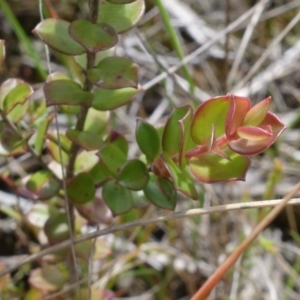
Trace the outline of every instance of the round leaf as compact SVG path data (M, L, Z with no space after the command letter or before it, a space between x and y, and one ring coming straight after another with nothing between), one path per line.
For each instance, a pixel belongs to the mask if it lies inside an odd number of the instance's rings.
M6 116L16 105L20 104L23 104L33 92L32 88L29 84L25 83L20 83L8 93L3 102L3 110Z
M138 84L138 68L136 64L132 61L126 58L122 57L115 57L109 57L102 60L99 63L96 67L88 70L87 75L90 82L102 88L107 89L117 89L124 88L128 87L137 88Z
M95 133L79 131L74 129L68 129L66 133L66 135L71 141L80 146L84 149L88 151L93 150L98 150L102 146L103 142L101 138L96 134Z
M92 200L93 200L96 191L92 177L89 174L85 173L81 173L72 178L72 179L67 185L67 193L68 197L74 201L76 203L81 204L86 203Z
M245 176L248 169L250 165L250 161L248 157L240 155L231 151L227 151L226 153L230 158L230 160L213 153L206 153L199 156L193 158L189 160L189 165L191 172L196 179L201 182L208 183L212 183L228 181L233 180L245 180Z
M192 138L195 142L199 144L208 143L210 139L211 135L211 131L212 125L214 125L216 138L220 137L221 135L225 134L225 128L227 115L230 107L230 96L221 96L219 97L213 98L201 104L195 112L191 125L191 134Z
M44 231L48 239L50 244L55 244L63 241L68 239L69 237L69 228L67 215L64 213L57 213L52 215L51 215L44 225Z
M98 163L99 159L96 155L95 151L87 151L83 150L78 154L76 158L75 163L74 169L75 173L88 172Z
M149 174L147 169L144 163L139 160L135 159L134 160L128 161L121 170L117 180L119 184L129 189L136 190L140 190L144 189L148 182L149 178Z
M138 0L131 3L122 5L111 3L107 1L103 1L99 7L98 22L106 23L110 25L114 28L117 33L121 33L126 31L133 27L139 20L143 14L145 9L145 5L144 0Z
M102 195L106 203L113 213L115 215L117 215L122 214L127 212L131 209L133 205L132 200L132 196L131 192L127 189L117 184L113 181L108 181L103 187Z
M166 178L162 177L158 178L154 174L150 174L150 179L145 189L144 188L144 193L147 199L156 206L164 209L173 210L175 209L177 199L177 195L176 191L173 186L172 182L170 181Z
M94 91L94 98L91 106L97 110L105 111L106 110L112 110L123 105L124 105L130 101L133 96L137 94L140 90L133 88L130 87L126 88L111 90L99 88Z
M82 105L89 106L93 98L92 93L88 92L82 90L81 86L77 83L71 80L56 80L45 83L44 88L44 92L46 99L47 106L64 104L71 105Z
M33 174L30 178L26 184L26 187L32 195L31 199L32 198L35 200L45 200L50 198L57 194L58 191L60 187L59 183L54 179L50 171L41 170Z
M101 23L97 24L93 24L86 20L77 20L72 22L69 28L69 33L72 38L88 50L89 52L94 53L108 49L112 47L117 44L118 40L118 35L112 27L107 24Z
M38 35L48 46L57 51L64 54L71 55L78 55L82 54L86 52L85 48L72 39L69 34L68 30L70 23L66 21L57 19L53 19L49 18L41 22L36 26L32 32Z
M121 167L125 164L126 160L126 156L116 145L112 144L106 144L99 152L99 156L102 160L104 164L111 173L113 176L117 176Z
M137 124L136 131L136 139L140 149L146 156L148 161L152 161L159 155L160 149L160 140L159 135L156 129L150 124L144 121L140 120L139 120Z

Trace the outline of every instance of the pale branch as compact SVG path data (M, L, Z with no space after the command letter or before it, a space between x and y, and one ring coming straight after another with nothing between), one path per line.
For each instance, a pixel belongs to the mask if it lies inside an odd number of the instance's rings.
M161 222L189 217L194 216L198 216L206 214L219 213L223 213L240 210L261 208L268 207L273 207L281 203L282 199L278 200L271 200L257 201L241 203L237 203L215 206L208 208L199 208L183 211L146 219L142 219L130 222L124 224L116 225L84 235L73 240L74 244L78 243L101 236L138 227L140 227ZM63 242L45 249L37 253L33 254L18 262L14 265L0 271L0 277L15 270L24 264L32 262L48 254L53 253L60 250L70 246L72 243L72 241L68 240ZM286 205L300 205L300 198L294 198L289 201Z

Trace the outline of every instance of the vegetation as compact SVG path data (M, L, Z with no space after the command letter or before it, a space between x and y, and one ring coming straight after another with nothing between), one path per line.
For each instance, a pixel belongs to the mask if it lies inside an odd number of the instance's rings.
M0 141L2 198L0 208L3 231L14 242L0 241L4 245L0 259L0 299L108 299L137 296L148 299L264 299L274 294L279 299L297 299L299 259L296 245L300 242L293 205L300 203L296 197L300 183L283 189L282 184L289 174L297 175L297 156L290 153L298 148L296 141L299 111L289 111L298 104L297 74L298 47L296 26L300 18L297 0L284 5L279 1L273 7L263 0L255 5L228 0L224 3L198 4L191 2L192 8L180 1L109 0L67 1L63 5L54 1L25 2L32 10L32 27L27 28L21 17L27 13L15 4L0 0L3 28L0 44L1 77L0 94ZM264 231L285 209L288 217L286 224ZM213 11L219 11L223 18L222 24L217 25ZM277 267L284 261L285 269ZM284 51L278 55L278 46ZM282 200L271 200L279 196Z

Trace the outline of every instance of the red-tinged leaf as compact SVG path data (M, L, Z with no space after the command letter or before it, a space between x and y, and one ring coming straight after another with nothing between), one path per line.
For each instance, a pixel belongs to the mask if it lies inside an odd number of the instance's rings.
M20 79L16 78L10 78L2 83L0 87L0 109L3 109L3 102L8 93L12 90L18 85L22 83L24 83L24 81Z
M230 102L230 109L229 109L226 121L226 133L227 137L232 137L230 136L235 135L237 128L243 124L244 117L251 107L251 103L250 99L233 95L227 95L228 98L229 96Z
M243 126L259 126L266 116L270 107L271 101L271 97L269 97L261 101L250 109L247 113L245 117L243 122Z
M112 180L107 182L106 182L103 187L102 194L104 200L113 213L114 216L128 212L133 206L133 201L131 191L117 184Z
M74 129L68 129L66 133L66 136L74 143L78 145L87 151L96 150L100 149L103 144L102 138L97 135L97 134L90 132L79 131Z
M99 5L98 22L102 23L106 23L113 27L117 33L121 33L127 31L135 25L143 15L145 8L145 0L138 0L131 3L125 4L119 5L121 4L116 4L105 1L101 2L101 5Z
M197 110L195 111L191 126L191 134L192 138L197 144L201 145L209 143L211 138L211 129L213 124L215 127L215 134L217 139L225 133L225 126L230 105L231 101L229 95L213 98L208 100L199 106Z
M112 110L123 105L127 104L140 90L133 88L129 87L127 88L118 89L112 90L99 88L94 90L94 98L91 106L97 110L107 111L105 110Z
M93 99L93 94L89 92L83 91L81 86L77 83L71 80L56 80L45 83L44 88L44 92L46 100L47 106L64 104L69 105L79 105L90 106Z
M59 141L55 135L48 134L44 137L46 138L47 147L50 153L54 160L60 163L64 166L66 166L68 162L69 158L69 152L71 144L70 140L69 140L65 135L61 134L60 135Z
M158 133L156 129L150 124L142 120L138 120L136 128L136 139L140 149L146 156L148 161L151 162L159 155L160 149L160 138Z
M252 141L259 141L263 140L272 136L272 129L270 125L269 124L266 128L247 126L245 126L239 127L237 131L237 135L241 138Z
M28 100L29 96L33 93L33 89L32 88L29 84L25 83L20 83L9 92L6 96L3 102L3 111L5 115L9 114L12 110L15 107L20 104L24 104L24 102Z
M233 151L240 154L245 155L253 155L258 154L262 152L271 146L278 138L282 134L286 127L278 118L278 117L273 114L268 112L265 118L259 127L265 128L270 125L272 129L272 136L260 141L250 141L245 139L239 138L234 140L230 140L228 144L229 148Z
M128 87L137 88L138 86L138 69L137 64L130 60L124 57L115 57L109 57L102 60L99 63L96 67L88 70L87 75L90 82L101 88L108 89L119 89Z
M248 157L244 156L229 151L226 153L230 158L230 160L223 158L216 154L212 153L207 153L203 154L198 157L191 158L189 161L189 167L191 172L195 178L197 180L204 183L212 183L228 181L235 180L245 180L245 176L248 169L250 165L250 161Z
M94 198L96 190L95 187L94 182L91 176L87 173L81 173L72 178L71 180L67 185L67 194L69 198L77 204L83 204L92 201Z
M0 40L0 71L2 67L5 59L5 40Z
M53 19L49 18L44 20L37 25L32 32L40 37L48 46L57 51L64 54L71 55L79 55L85 53L86 49L81 45L77 43L74 39L70 37L68 30L70 23L66 21L58 19Z
M3 156L11 156L18 155L22 154L26 152L28 147L27 143L29 139L33 134L33 132L29 132L22 138L12 130L10 126L9 126L3 122L0 121L0 155Z
M145 164L141 161L137 159L132 159L134 160L129 160L123 167L120 171L120 173L118 177L117 178L117 182L122 186L131 190L140 190L144 189L148 182L149 178L149 173Z
M179 167L166 152L163 155L163 159L172 177L174 184L175 189L181 192L190 198L194 200L198 200L198 194L196 189L194 185L194 181L189 174L186 169L180 169Z
M172 156L179 153L179 151L183 149L184 136L183 127L180 121L187 117L191 112L191 106L181 106L183 107L174 108L165 126L162 139L162 148L164 152Z
M87 203L83 204L77 204L76 207L81 216L82 216L87 220L95 224L109 224L112 220L113 219L112 212L101 198L95 198L95 199Z
M95 53L111 48L117 44L118 40L118 36L114 29L109 25L104 23L92 24L91 22L81 19L83 20L77 20L71 23L68 30L71 37L77 42L87 49L91 53Z

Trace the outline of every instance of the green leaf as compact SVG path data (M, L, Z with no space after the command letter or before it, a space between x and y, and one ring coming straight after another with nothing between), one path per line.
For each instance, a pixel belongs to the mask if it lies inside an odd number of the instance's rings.
M144 189L148 182L149 178L149 174L146 165L141 161L137 159L135 159L127 162L121 170L119 175L117 179L118 184L122 185L126 188L133 190L140 190Z
M31 285L36 288L45 292L53 292L58 290L63 287L63 285L67 282L68 274L67 276L68 272L65 268L62 272L62 269L54 265L43 265L43 267L41 268L34 269L30 274L29 281L30 285ZM33 300L40 299L42 298L33 298L29 300Z
M106 112L98 111L93 108L89 108L87 116L85 122L84 127L84 131L86 131L94 133L98 135L106 134L106 130L108 122L109 116L110 115Z
M132 200L132 196L131 192L127 189L117 184L112 180L104 184L102 194L103 198L108 206L112 211L113 215L117 215L122 214L127 212L131 209L133 205Z
M70 23L66 21L58 19L53 19L49 18L44 20L37 25L32 32L40 37L48 46L57 51L64 54L71 55L78 55L82 54L86 52L85 48L72 39L69 34L68 30Z
M138 86L138 68L136 64L132 61L124 57L115 57L109 57L102 60L99 63L96 67L88 70L87 75L90 82L102 88L107 89L119 89L128 87L137 88Z
M138 0L108 0L106 1L114 4L126 4L131 3L136 1Z
M1 71L5 58L5 40L0 40L0 69Z
M136 130L136 139L140 149L146 156L148 161L151 162L156 158L158 157L160 150L160 138L158 133L156 129L150 124L142 120L138 120Z
M88 151L95 150L99 150L103 143L102 139L96 134L91 132L89 132L79 131L74 129L68 129L66 133L66 135L71 141L84 149Z
M75 165L74 167L75 173L86 172L90 171L94 166L98 163L99 159L97 156L95 151L81 151L77 156L75 161Z
M43 147L45 140L45 136L50 125L55 115L56 114L52 113L43 120L42 120L37 129L37 132L35 142L34 144L35 148L37 154L40 155L43 149Z
M59 192L60 185L57 181L57 180L53 178L53 176L51 172L44 170L40 170L42 171L38 171L32 175L28 181L25 186L28 191L28 195L31 199L38 200L44 200L49 199L57 194L58 190ZM25 197L24 193L23 194Z
M3 102L3 111L6 116L16 105L20 104L24 104L24 102L28 100L29 96L33 93L33 89L32 88L29 84L25 83L20 83L9 92L5 98Z
M95 185L100 185L104 182L112 178L112 176L111 174L103 162L103 161L100 160L89 172L90 175L93 179Z
M93 94L89 92L83 91L81 86L77 83L71 80L56 80L45 83L44 88L44 92L46 100L47 106L64 104L71 105L80 105L89 106L93 99Z
M107 57L113 56L115 52L115 47L112 48L98 52L95 55L95 65L96 65L102 60ZM85 53L81 55L74 56L74 59L76 63L81 69L86 70L87 66L87 54Z
M240 155L229 150L225 153L231 158L229 160L218 155L213 153L206 153L199 156L193 158L189 160L189 167L193 175L198 181L206 183L210 183L221 182L232 180L245 180L245 176L248 169L250 165L250 161L248 157Z
M78 204L83 204L92 201L94 198L96 190L95 187L92 177L87 173L81 173L72 178L71 180L67 185L67 194L69 198L73 201Z
M117 44L118 40L118 36L114 29L110 25L102 23L94 24L86 20L77 20L72 22L69 28L69 33L72 38L84 47L91 53L95 53L111 48Z
M227 96L221 96L208 100L199 106L197 110L195 111L191 126L191 135L193 140L198 144L204 144L209 143L211 136L212 125L214 125L216 138L218 138L224 134L225 134L225 128L227 116L230 106L230 98Z
M47 134L45 137L47 142L47 147L51 155L54 159L56 161L60 163L64 166L66 166L68 162L69 158L69 152L71 144L70 140L64 135L62 134L59 135L59 140L58 140L56 135ZM61 163L61 159L60 154L62 157L62 161Z
M12 130L10 126L5 123L0 121L0 156L10 156L19 155L25 153L27 150L27 143L30 137L32 136L33 132L29 132L22 138Z
M69 231L68 218L66 213L63 213L59 212L61 213L52 214L46 222L44 226L44 231L51 245L61 242L68 239L69 237Z
M198 194L196 189L194 185L194 181L189 174L185 169L179 169L181 168L177 165L175 163L170 156L166 153L163 153L163 158L170 173L171 173L174 183L176 191L177 190L188 196L190 198L194 200L198 200Z
M3 109L3 104L4 100L8 93L12 90L18 85L22 83L24 83L24 81L20 79L16 78L10 78L2 83L0 87L0 109Z
M102 160L104 164L113 176L117 176L122 166L125 164L126 160L126 156L116 145L112 144L106 144L99 152L99 156Z
M128 152L128 142L124 136L118 132L114 130L112 130L109 134L106 140L106 142L113 144L123 152L126 156L127 158Z
M117 33L121 33L127 31L135 25L143 15L145 9L145 5L144 0L138 0L132 3L121 5L111 3L107 1L104 1L99 5L98 22L106 23L113 27Z
M93 107L97 110L105 111L106 110L112 110L116 108L126 104L130 101L132 97L136 95L140 90L133 88L130 87L126 88L112 90L99 88L94 91L94 98L92 103L92 107Z
M162 143L162 147L164 152L167 153L172 156L178 153L183 148L183 144L184 138L183 128L180 122L183 119L188 117L186 116L191 114L191 110L190 106L181 106L183 107L174 108L165 126L165 128L163 134Z
M177 194L175 190L171 181L166 178L162 177L158 177L152 173L150 175L150 179L145 189L144 188L144 193L146 197L150 202L156 206L164 209L173 210L175 209L177 198Z

